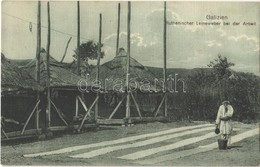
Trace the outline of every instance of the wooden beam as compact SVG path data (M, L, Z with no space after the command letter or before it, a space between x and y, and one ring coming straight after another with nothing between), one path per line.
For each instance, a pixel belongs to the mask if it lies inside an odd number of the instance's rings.
M36 121L36 129L39 129L39 111L40 111L38 106L37 105L35 117Z
M124 123L123 119L98 119L97 122L99 125L123 125Z
M131 43L130 35L131 31L130 31L131 15L131 3L132 2L128 1L128 7L127 28L127 66L126 70L127 68L126 75L126 86L127 92L126 109L126 118L129 118L130 116L130 94L128 93L129 87L129 83L130 67L130 41Z
M37 18L37 42L36 57L36 76L37 88L39 87L40 81L40 59L41 43L41 1L38 1L38 5Z
M109 120L112 118L122 103L126 96L124 95L120 101L111 114L108 119Z
M7 139L9 139L7 134L6 133L2 128L1 126L1 130L4 135Z
M78 51L77 56L77 73L78 75L82 74L80 72L80 60L81 62L80 57L80 51L79 53L80 45L80 3L81 2L77 1L77 47Z
M25 123L21 132L21 134L24 134L25 128L26 128L28 123L29 123L30 119L37 108L40 102L40 99L36 104L33 110L26 121L26 123Z
M61 113L56 106L52 100L51 102L52 104L57 112L57 113L60 118L64 123L67 127L68 125L68 124L64 118L63 118Z
M167 23L166 8L166 1L164 1L164 18L163 25L164 29L163 34L163 44L164 60L163 76L164 80L164 88L165 90L163 91L167 92L167 83L166 85L167 77L166 79L167 71L167 44L166 38L167 34L167 28L166 21ZM164 112L165 118L167 115L167 106L168 106L167 102L168 102L167 98L167 94L165 94L165 100L164 105L165 103Z
M137 117L133 117L129 118L130 123L139 123L152 122L159 121L163 122L168 121L166 120L168 119L163 116L158 116L156 117L141 117L143 118Z
M166 95L165 93L163 97L163 98L160 103L155 113L154 117L156 117L165 99Z
M120 28L120 13L121 7L119 2L118 4L118 18L117 29L117 33L116 48L116 57L118 55L119 43Z
M101 52L101 48L102 42L101 44L102 34L102 14L100 14L100 18L99 31L99 38L98 51L97 66L96 81L99 82L100 64ZM98 116L98 100L95 106L95 114L94 119L97 120ZM99 100L99 91L97 91L97 96Z
M99 126L95 123L90 123L88 124L84 124L83 127L86 128L95 128ZM72 128L74 129L78 129L79 127L79 125L73 125Z
M167 69L166 65L167 61L166 63L166 56L167 52L166 48L167 50L166 45L166 32L167 34L166 30L167 32L166 21L166 1L164 1L164 15L163 28L164 26L163 33L163 54L164 58L163 56L164 61L163 74L164 84L165 84L164 88L166 89L166 67Z
M25 130L22 136L26 136L37 135L42 133L41 128L40 130L36 129L28 129L30 130ZM16 131L12 132L6 132L6 133L10 140L14 138L14 137L21 136L21 131Z
M164 109L164 116L167 117L168 115L167 111L168 113L168 96L167 92L166 92L164 104L165 104Z
M89 113L97 101L99 97L96 97L96 98L88 110L87 110L85 115L82 121L80 127L79 125L78 131L80 131Z
M49 128L51 131L61 131L68 130L72 129L72 127L66 126L53 126Z
M76 107L75 116L78 117L78 97L76 97Z
M62 63L66 55L69 44L72 38L73 37L70 37L66 45L65 51L63 56L60 62Z
M41 42L41 1L38 1L37 19L37 40L36 57L36 73L35 73L37 92L37 101L41 100L40 99L40 93L39 89L40 85L40 58ZM35 116L36 125L36 129L39 129L39 118L38 111ZM37 107L37 112L39 109L37 105Z
M51 122L51 108L50 85L50 66L49 57L50 57L49 53L50 49L51 35L50 26L51 28L50 17L50 6L48 1L47 3L47 17L48 21L47 30L47 41L46 52L47 56L46 59L46 63L47 79L46 77L47 81L47 101L46 114L47 126L49 129Z
M91 115L87 112L88 110L88 109L85 104L83 100L78 96L77 97L78 99L82 105L84 109L88 114L89 116Z
M142 117L139 106L138 105L135 99L135 97L134 97L132 92L130 93L135 105L138 112L140 118L142 118Z

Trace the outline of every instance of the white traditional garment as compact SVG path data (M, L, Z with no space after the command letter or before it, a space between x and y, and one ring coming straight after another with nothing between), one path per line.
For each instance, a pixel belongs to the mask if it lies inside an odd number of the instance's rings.
M216 120L216 124L220 125L219 126L220 132L222 135L230 135L232 131L231 119L230 121L230 119L226 121L220 120L220 118L228 116L228 117L232 117L233 113L233 107L231 105L227 105L227 111L225 111L225 106L223 105L222 104L219 108Z

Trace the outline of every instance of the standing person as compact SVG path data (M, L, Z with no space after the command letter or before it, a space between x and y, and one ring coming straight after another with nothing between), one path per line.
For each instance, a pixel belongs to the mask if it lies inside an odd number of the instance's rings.
M228 140L228 145L232 144L231 143L231 133L232 131L231 118L233 115L233 108L230 104L229 101L224 101L220 107L219 108L216 120L216 125L220 130L221 138L224 139Z

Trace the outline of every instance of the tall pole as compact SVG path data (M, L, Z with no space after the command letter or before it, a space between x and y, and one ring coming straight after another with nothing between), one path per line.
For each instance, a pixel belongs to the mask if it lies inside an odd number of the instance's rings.
M47 16L48 20L47 35L47 44L46 49L47 55L46 59L47 61L46 65L47 69L46 68L47 72L47 102L46 115L47 125L48 129L50 127L51 119L50 114L51 116L51 107L50 90L50 63L49 59L50 55L49 56L50 46L50 39L51 35L50 26L51 26L50 19L50 6L48 1L47 4Z
M120 12L121 6L120 8L120 3L118 3L118 18L117 31L117 35L116 48L116 57L118 55L119 43L120 28Z
M128 92L129 88L129 83L130 67L130 31L131 15L131 3L132 2L128 1L128 8L127 25L127 62L126 81L127 94L126 105L126 118L129 118L130 116L130 93Z
M102 31L102 14L100 14L100 18L99 33L99 38L98 51L97 66L96 81L99 82L100 65L101 51L101 47L102 43L101 45ZM95 120L97 120L98 114L98 99L95 106ZM97 92L97 97L99 97L99 92Z
M163 39L163 45L164 63L163 74L164 84L164 88L166 92L164 93L166 93L165 100L165 108L164 106L165 111L164 114L166 118L167 114L167 90L166 85L167 87L166 80L167 82L166 75L166 68L167 70L166 63L166 58L167 50L166 52L167 47L166 49L167 44L166 41L167 43L166 38L167 29L166 20L167 22L166 13L166 1L164 1L164 19L163 26L164 24Z
M77 1L77 51L78 49L77 58L77 74L80 75L80 60L81 62L80 58L80 54L79 50L80 46L80 3L81 2Z
M40 84L40 58L41 42L41 3L42 2L38 1L38 5L37 20L37 40L36 57L36 75L35 75L37 87L37 103L40 99L40 94L39 90ZM36 128L38 131L39 127L39 109L37 106L36 117Z

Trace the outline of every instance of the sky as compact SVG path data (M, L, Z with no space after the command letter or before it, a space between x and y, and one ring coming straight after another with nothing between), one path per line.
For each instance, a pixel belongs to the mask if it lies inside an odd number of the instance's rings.
M230 26L181 25L167 25L167 68L187 68L189 69L202 67L206 68L210 61L216 59L219 54L235 64L233 69L237 71L250 72L259 75L259 27L260 3L254 2L167 2L167 22L177 21L202 22L224 21L222 20L207 20L206 15L226 16L229 18L224 22L230 22ZM163 2L159 1L143 2L136 2L131 2L131 56L145 66L163 67ZM1 51L7 57L13 59L31 59L35 57L36 53L36 32L37 12L37 2L29 1L2 1ZM117 1L106 2L84 1L80 2L81 26L81 43L90 40L98 41L99 23L99 14L102 13L103 20L102 35L103 50L106 56L101 60L101 64L111 60L115 57L117 24ZM72 37L65 60L65 62L71 62L77 42L77 3L70 1L62 1L56 2L50 2L51 25L51 40L50 53L56 60L60 61L64 53L68 39ZM121 2L120 42L119 47L127 48L126 42L127 12L127 2ZM42 18L42 47L46 49L47 29L47 2L43 1L41 10ZM257 24L253 26L244 26L242 22L250 22ZM232 26L233 22L240 22L239 26ZM91 61L94 65L97 61Z

